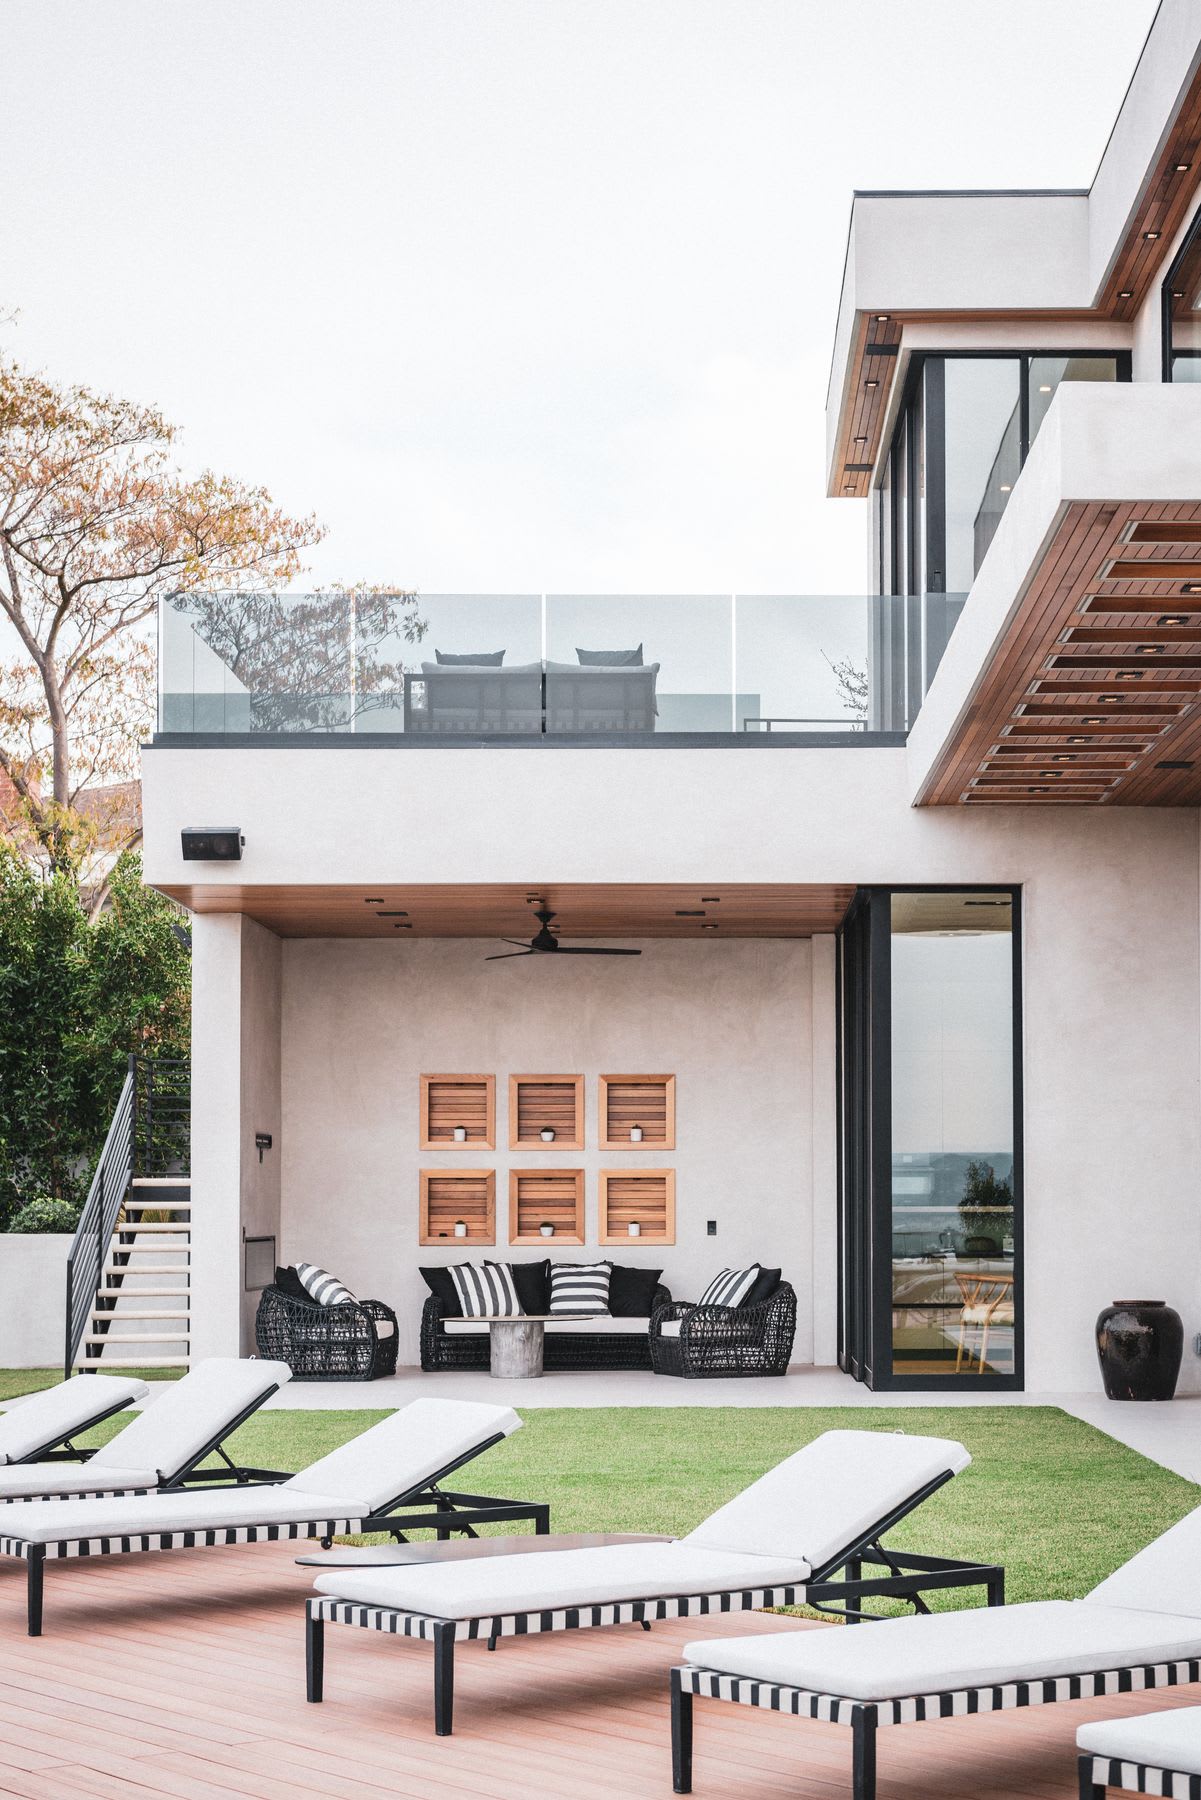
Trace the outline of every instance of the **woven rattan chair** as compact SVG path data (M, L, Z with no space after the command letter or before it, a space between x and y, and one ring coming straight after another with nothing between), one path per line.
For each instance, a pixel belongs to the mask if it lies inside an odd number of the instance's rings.
M259 1356L287 1363L295 1377L307 1380L369 1381L396 1373L398 1329L395 1313L382 1302L371 1300L328 1306L293 1298L272 1284L262 1292L256 1318L256 1343Z
M652 1318L649 1337L652 1365L656 1373L691 1378L786 1374L795 1334L796 1298L792 1285L782 1281L768 1300L759 1306L735 1308L679 1302L656 1310Z

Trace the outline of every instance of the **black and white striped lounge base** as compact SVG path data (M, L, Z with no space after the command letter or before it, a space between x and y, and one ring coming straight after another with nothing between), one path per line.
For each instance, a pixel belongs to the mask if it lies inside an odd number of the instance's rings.
M1173 1800L1201 1800L1201 1707L1190 1707L1085 1725L1077 1732L1079 1787L1080 1800L1103 1800L1110 1790L1169 1797Z

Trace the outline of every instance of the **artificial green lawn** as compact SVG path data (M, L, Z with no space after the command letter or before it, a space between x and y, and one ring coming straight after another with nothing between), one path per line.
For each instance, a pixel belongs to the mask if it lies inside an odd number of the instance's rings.
M619 1530L682 1533L787 1454L827 1429L902 1431L960 1439L970 1449L973 1464L891 1534L889 1542L928 1552L1005 1563L1009 1600L1079 1596L1201 1501L1198 1488L1056 1408L1016 1406L932 1408L531 1408L524 1411L525 1428L468 1466L458 1481L472 1492L550 1502L552 1530ZM233 1436L229 1447L244 1464L283 1469L301 1468L387 1414L379 1410L311 1411L281 1409L260 1413ZM0 1400L48 1383L29 1371L1 1371ZM100 1443L123 1424L127 1414L98 1427L89 1440ZM964 1597L952 1595L945 1604L961 1606Z

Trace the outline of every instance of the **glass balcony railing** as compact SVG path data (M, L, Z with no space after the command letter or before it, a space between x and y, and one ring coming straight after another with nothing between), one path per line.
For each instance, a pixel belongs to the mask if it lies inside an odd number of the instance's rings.
M904 733L913 722L966 596L478 595L367 596L337 592L302 595L215 593L171 597L159 610L159 734L261 737L339 733L449 739L540 738L636 742L651 735L817 737Z

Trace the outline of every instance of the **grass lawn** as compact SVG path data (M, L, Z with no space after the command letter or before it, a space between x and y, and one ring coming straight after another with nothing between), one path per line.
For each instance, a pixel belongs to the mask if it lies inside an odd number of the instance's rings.
M1201 1501L1198 1488L1054 1407L931 1408L703 1408L527 1409L524 1430L482 1456L461 1479L470 1491L551 1502L552 1529L684 1532L791 1451L827 1429L902 1431L960 1439L970 1450L974 1463L889 1537L896 1545L1006 1564L1009 1600L1079 1596ZM297 1470L385 1415L382 1411L280 1411L259 1413L229 1440L240 1461L253 1465ZM0 1371L0 1400L50 1382L29 1371ZM118 1429L126 1414L97 1428L89 1441L100 1443Z

